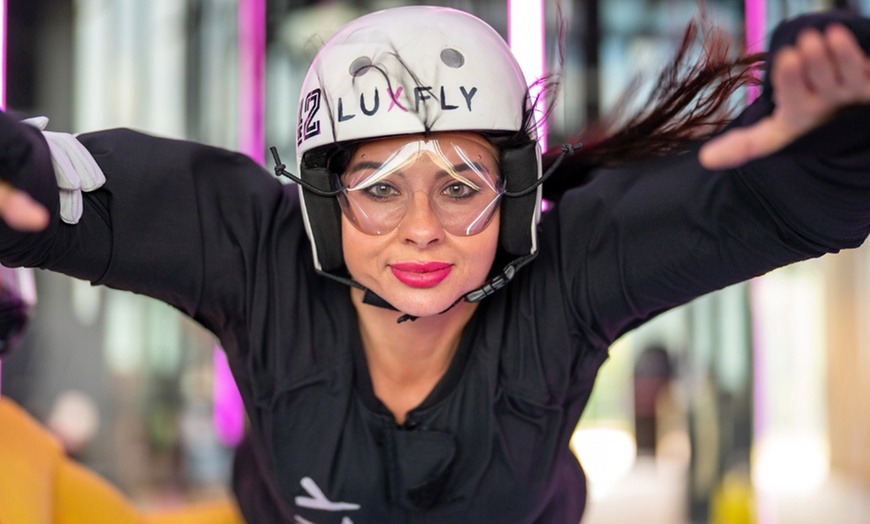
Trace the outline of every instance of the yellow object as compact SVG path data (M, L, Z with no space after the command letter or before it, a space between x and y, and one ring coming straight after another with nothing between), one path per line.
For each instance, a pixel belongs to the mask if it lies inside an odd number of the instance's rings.
M724 477L712 494L710 508L710 524L756 524L754 491L748 474L729 472Z
M227 500L191 505L183 508L166 511L148 512L139 511L118 489L91 471L66 456L56 438L15 403L4 397L0 397L0 523L7 524L240 524L244 522L234 502Z

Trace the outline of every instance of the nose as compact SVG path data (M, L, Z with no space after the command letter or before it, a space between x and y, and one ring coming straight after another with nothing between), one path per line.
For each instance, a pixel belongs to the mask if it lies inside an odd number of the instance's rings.
M424 192L418 191L413 194L405 214L398 226L400 236L403 241L415 244L422 248L438 242L444 238L444 230L440 220L435 213L428 195Z

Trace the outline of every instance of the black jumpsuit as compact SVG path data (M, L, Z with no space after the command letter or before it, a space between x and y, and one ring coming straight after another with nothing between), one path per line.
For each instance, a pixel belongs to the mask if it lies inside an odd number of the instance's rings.
M270 522L264 501L289 522L334 523L432 522L555 523L579 522L585 502L585 478L568 444L610 345L620 335L664 311L703 294L790 263L863 243L870 226L870 111L865 106L846 113L781 152L734 170L710 173L699 166L695 149L634 166L596 172L588 183L567 193L540 221L539 256L505 288L483 301L465 330L450 368L425 401L399 426L373 393L348 288L315 273L295 188L282 185L245 156L197 144L156 138L127 130L104 131L80 136L108 178L103 188L85 195L83 219L73 227L56 220L42 233L15 233L0 224L0 251L4 264L37 266L154 297L175 306L216 334L226 352L251 421L251 438L259 458L262 492L248 485L239 503L251 522ZM45 144L37 131L3 120L0 124L0 162L9 181L28 190L52 210L57 209L57 192ZM769 89L735 124L752 123L771 110ZM780 32L775 44L793 38L795 23Z

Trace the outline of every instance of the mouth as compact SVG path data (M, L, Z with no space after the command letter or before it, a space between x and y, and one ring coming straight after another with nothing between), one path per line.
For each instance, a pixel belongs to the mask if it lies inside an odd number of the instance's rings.
M403 262L390 265L390 269L396 278L401 282L406 285L417 288L429 288L435 286L446 278L452 270L452 264L441 262Z

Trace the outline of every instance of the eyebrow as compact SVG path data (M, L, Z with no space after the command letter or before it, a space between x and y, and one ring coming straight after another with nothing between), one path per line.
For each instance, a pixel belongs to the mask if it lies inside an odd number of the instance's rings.
M369 169L375 169L380 168L383 164L382 162L362 161L355 164L346 170L344 174L349 174ZM470 165L464 162L459 164L455 164L451 166L454 172L461 172L471 170L472 166L477 169L482 171L489 172L489 168L483 164L478 162L474 162Z
M375 169L379 168L383 164L379 162L366 161L362 161L355 164L346 170L345 174L352 173L368 169Z

